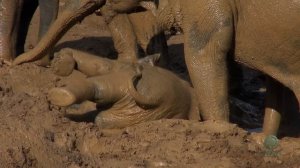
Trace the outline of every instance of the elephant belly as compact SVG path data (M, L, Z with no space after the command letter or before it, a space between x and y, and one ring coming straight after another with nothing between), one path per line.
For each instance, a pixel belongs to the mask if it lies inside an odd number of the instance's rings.
M240 2L239 13L235 33L235 58L237 61L259 70L279 79L284 79L284 76L295 76L299 78L300 74L300 18L299 20L300 12L300 1L288 0L283 1L277 0L266 0L262 1L254 0Z

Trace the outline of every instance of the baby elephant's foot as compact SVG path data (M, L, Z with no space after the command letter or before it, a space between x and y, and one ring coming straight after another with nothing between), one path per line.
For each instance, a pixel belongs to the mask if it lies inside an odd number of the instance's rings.
M51 89L48 93L48 99L52 104L60 106L68 106L77 103L81 103L84 101L89 100L93 100L95 96L95 85L87 80L87 79L80 77L73 79L69 81L70 83L63 87L59 87Z
M48 94L48 99L52 105L53 104L59 106L68 106L74 104L76 101L77 100L75 94L66 88L54 88L50 90Z
M76 62L72 56L72 53L64 52L62 53L60 53L56 54L52 62L51 66L54 74L61 76L69 76L73 71L75 67L76 63Z

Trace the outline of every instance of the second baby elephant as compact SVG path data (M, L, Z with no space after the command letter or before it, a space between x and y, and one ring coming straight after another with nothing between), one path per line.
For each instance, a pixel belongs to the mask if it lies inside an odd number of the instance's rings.
M1 20L0 25L0 60L8 61L12 61L16 56L24 52L24 45L26 36L30 21L38 5L39 5L40 9L40 16L39 39L44 35L50 26L52 22L56 19L58 11L59 5L59 0L0 0L0 16ZM39 62L42 64L49 64L49 58L45 57Z
M200 119L195 97L190 84L182 80L171 72L161 68L142 63L140 64L110 60L90 55L79 51L67 49L61 52L57 62L53 64L55 72L69 74L75 66L65 67L67 61L77 67L79 71L90 77L87 78L78 78L76 82L68 83L64 87L60 87L50 90L48 97L51 103L60 106L66 106L88 100L95 102L100 105L112 104L110 108L99 113L95 120L96 124L103 128L121 128L142 122L166 118Z

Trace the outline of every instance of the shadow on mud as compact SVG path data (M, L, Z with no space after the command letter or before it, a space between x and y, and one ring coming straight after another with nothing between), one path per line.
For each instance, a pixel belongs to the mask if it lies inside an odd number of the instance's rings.
M54 52L59 52L61 49L66 48L70 48L86 52L92 54L107 58L116 59L117 57L117 53L113 46L113 42L111 37L84 37L82 38L77 40L67 41L56 45Z
M106 105L96 106L96 110L88 111L84 113L78 114L66 114L65 116L70 119L76 122L95 122L95 119L97 115L103 111L105 111L112 107L113 104L108 104ZM70 107L71 108L75 109L75 110L79 108L80 104L75 104Z

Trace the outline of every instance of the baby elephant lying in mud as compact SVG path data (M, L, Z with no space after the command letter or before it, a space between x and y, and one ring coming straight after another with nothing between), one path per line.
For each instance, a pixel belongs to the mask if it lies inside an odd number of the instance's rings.
M53 64L54 70L61 75L69 75L75 66L78 70L87 76L87 78L78 78L76 82L69 83L63 87L54 88L49 91L48 97L51 103L60 106L67 106L75 103L79 103L88 100L92 101L100 105L112 104L110 108L99 113L95 120L96 124L103 128L121 128L146 121L156 120L164 118L172 118L193 119L200 120L200 117L193 92L189 83L182 80L173 73L158 67L143 63L134 64L111 60L94 56L79 51L68 49L61 52L56 60Z

